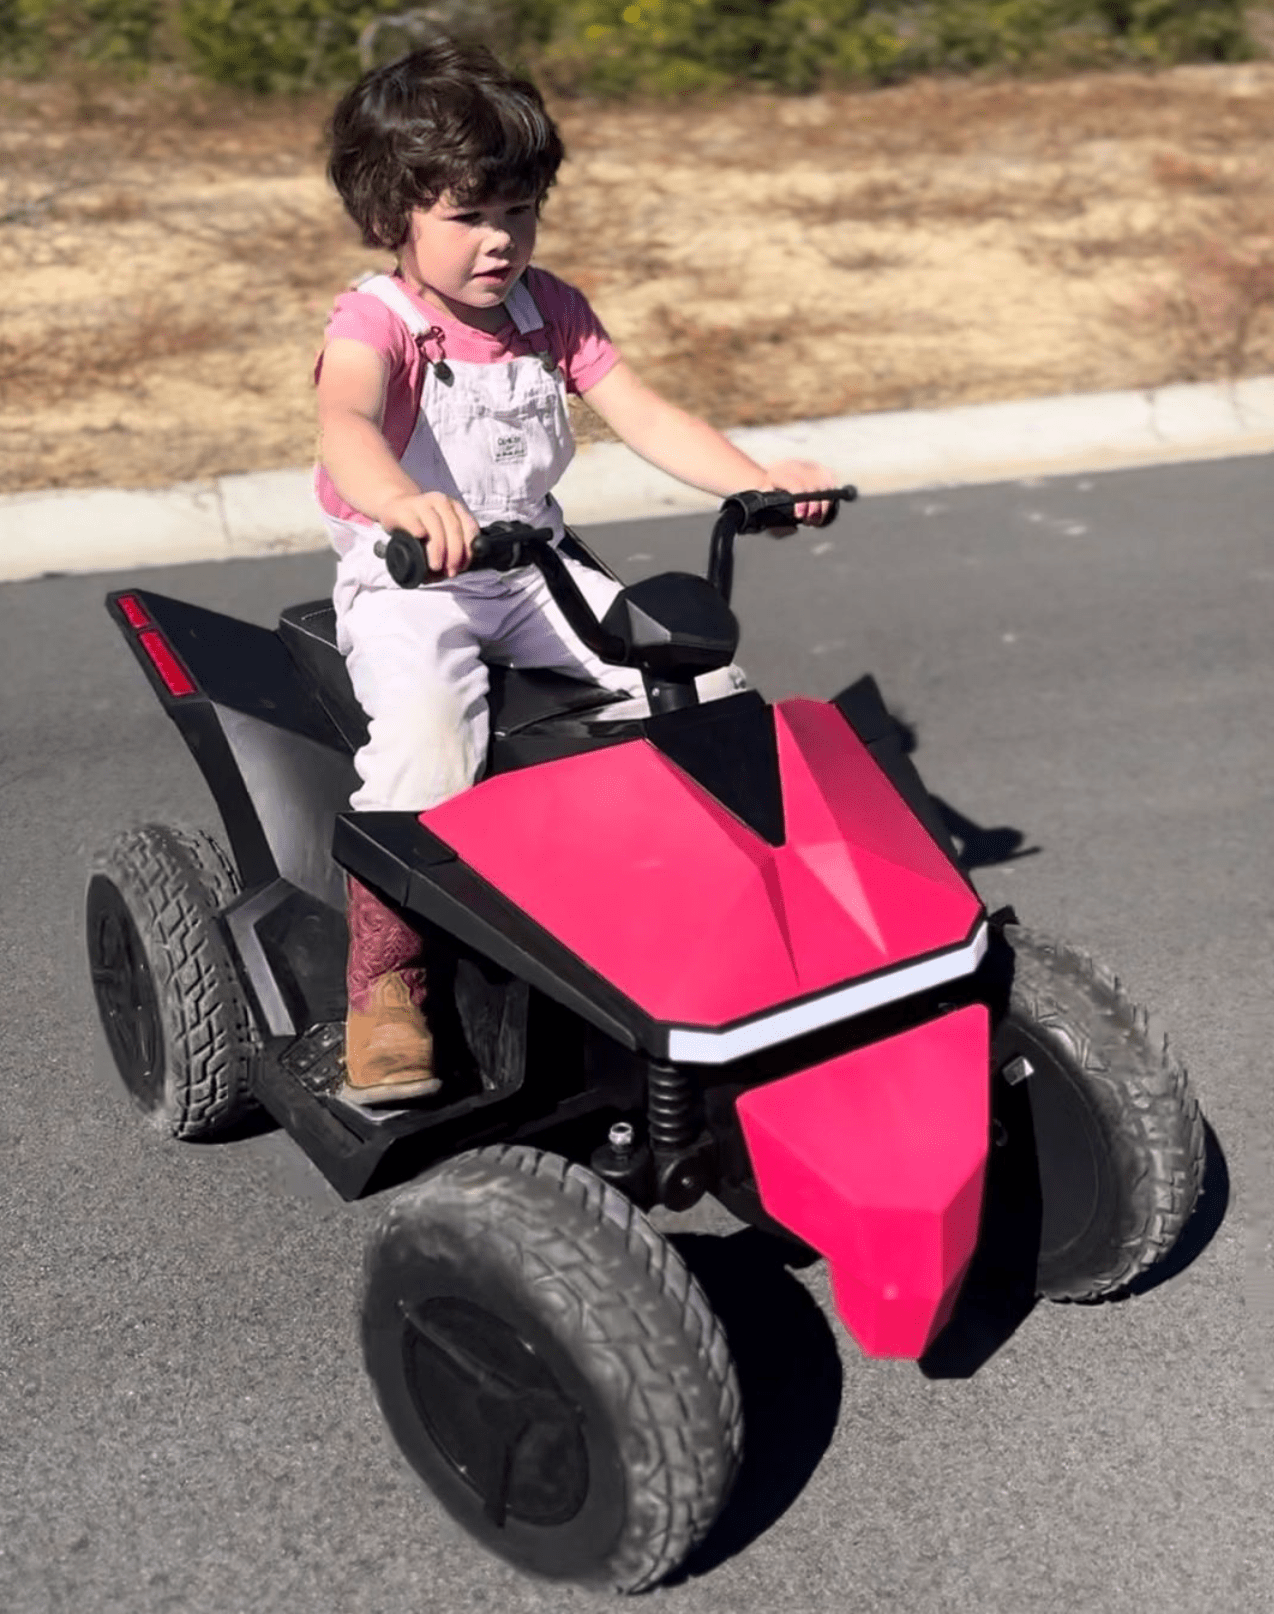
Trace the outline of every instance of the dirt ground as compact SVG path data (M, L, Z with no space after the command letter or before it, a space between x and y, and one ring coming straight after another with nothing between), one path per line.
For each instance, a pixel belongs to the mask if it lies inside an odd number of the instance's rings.
M1231 377L1274 370L1274 62L1032 82L929 81L868 93L651 108L558 105L570 158L546 209L537 261L581 286L640 375L722 427L843 413ZM311 368L332 296L350 277L385 260L362 250L323 179L323 103L256 103L186 86L0 85L0 490L99 485L140 486L307 462L313 450ZM580 437L605 435L581 409Z

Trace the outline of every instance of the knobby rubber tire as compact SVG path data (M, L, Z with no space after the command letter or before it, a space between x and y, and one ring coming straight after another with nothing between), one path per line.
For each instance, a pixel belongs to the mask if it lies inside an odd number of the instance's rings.
M1169 1252L1193 1212L1202 1182L1206 1151L1202 1116L1184 1068L1172 1055L1165 1034L1129 996L1113 972L1065 943L1009 924L1003 933L1014 954L1014 972L1008 1007L1009 1020L1028 1032L1055 1067L1048 1078L1069 1085L1072 1101L1085 1105L1092 1136L1106 1152L1108 1171L1093 1224L1072 1249L1040 1254L1036 1291L1054 1300L1093 1300L1115 1295ZM1047 1073L1027 1077L1025 1088Z
M90 956L96 967L93 915L108 898L98 883L108 882L131 922L145 962L159 1036L149 1072L121 1073L133 1096L160 1130L182 1140L206 1139L225 1131L256 1106L248 1088L258 1038L244 992L216 918L240 890L235 869L214 838L205 832L150 824L126 832L92 862L89 883ZM99 987L98 1006L118 1063L119 1053Z
M393 1200L367 1246L364 1356L386 1419L405 1453L450 1511L487 1546L525 1570L628 1592L645 1591L672 1571L707 1531L723 1505L737 1472L742 1446L742 1410L737 1377L722 1327L680 1256L626 1197L583 1167L527 1146L495 1146L466 1153L433 1170ZM559 1534L493 1526L459 1482L449 1482L421 1414L415 1428L403 1383L404 1308L454 1291L497 1308L541 1354L602 1433L617 1483L590 1472L590 1484L611 1484L616 1499L609 1515L612 1539L579 1544L566 1524Z

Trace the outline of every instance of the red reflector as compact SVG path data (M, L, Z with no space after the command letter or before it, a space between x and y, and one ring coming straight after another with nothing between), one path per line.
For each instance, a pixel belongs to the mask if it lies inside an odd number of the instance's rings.
M118 604L129 626L135 629L139 629L150 625L151 621L149 615L136 597L129 595L119 597Z
M156 668L169 692L175 696L185 696L195 692L195 685L175 654L162 637L158 630L151 628L140 633L139 640L146 653Z

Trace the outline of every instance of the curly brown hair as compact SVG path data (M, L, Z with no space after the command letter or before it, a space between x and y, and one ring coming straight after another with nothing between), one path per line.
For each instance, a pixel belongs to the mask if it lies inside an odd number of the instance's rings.
M566 149L535 85L507 70L486 47L441 38L365 75L340 101L331 118L328 174L369 247L396 250L407 240L412 210L431 207L444 194L465 207L507 196L533 197L539 205L554 181Z

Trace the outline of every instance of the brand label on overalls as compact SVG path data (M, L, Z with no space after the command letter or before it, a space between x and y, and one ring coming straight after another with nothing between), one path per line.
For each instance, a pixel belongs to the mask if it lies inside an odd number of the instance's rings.
M514 463L525 458L527 453L526 439L519 433L509 433L496 436L493 459L496 464L505 464Z

